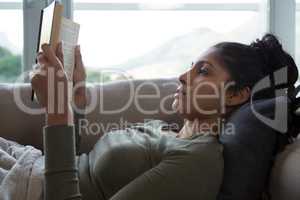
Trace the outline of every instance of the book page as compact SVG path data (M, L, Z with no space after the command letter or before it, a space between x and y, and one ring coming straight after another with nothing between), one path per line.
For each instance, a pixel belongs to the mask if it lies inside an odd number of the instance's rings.
M64 69L66 72L69 81L73 81L73 73L75 62L75 47L77 44L79 33L79 28L80 28L79 24L75 23L69 19L63 18L62 17L61 24L60 39L63 43L64 64Z
M70 100L69 98L70 102L72 100L73 78L73 73L75 62L75 47L77 44L79 33L79 31L80 25L70 20L63 17L62 17L61 21L60 38L63 44L63 49L64 69L65 70L68 80L68 89Z
M42 51L41 46L41 45L45 43L50 44L50 43L52 28L53 19L55 6L55 2L54 2L49 5L49 6L44 9L43 8L41 19L39 42L37 51L40 52Z

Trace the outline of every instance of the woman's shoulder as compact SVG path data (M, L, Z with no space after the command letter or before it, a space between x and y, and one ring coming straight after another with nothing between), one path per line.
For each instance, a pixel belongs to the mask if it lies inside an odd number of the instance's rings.
M155 119L145 119L144 122L139 123L135 123L130 126L129 125L129 129L132 129L139 132L144 133L150 136L157 137L159 137L165 134L165 131L162 131L167 129L165 128L170 126L170 125L164 121Z

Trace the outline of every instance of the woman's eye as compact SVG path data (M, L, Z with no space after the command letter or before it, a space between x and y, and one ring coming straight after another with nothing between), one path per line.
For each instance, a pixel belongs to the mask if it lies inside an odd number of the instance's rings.
M197 71L198 71L199 74L206 75L208 74L208 68L204 67L199 67Z

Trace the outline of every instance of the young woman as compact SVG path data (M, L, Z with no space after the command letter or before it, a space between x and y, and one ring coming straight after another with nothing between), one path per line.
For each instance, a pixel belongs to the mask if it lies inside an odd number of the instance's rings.
M81 199L88 200L92 199L129 200L166 200L199 199L212 200L216 199L222 180L223 170L222 145L218 142L219 129L214 126L220 119L225 119L236 109L250 100L251 90L259 80L281 68L288 67L288 82L285 86L289 97L294 98L294 84L298 78L297 68L292 57L283 50L281 45L273 35L267 34L261 39L249 45L229 42L223 42L211 47L195 61L187 72L179 76L180 85L177 90L174 99L173 108L179 112L186 121L179 133L171 132L165 133L162 129L163 125L155 121L129 129L104 134L88 155L84 154L75 159L73 114L71 106L67 100L68 93L66 87L62 90L57 89L60 83L67 84L66 74L62 73L63 63L60 45L55 53L47 44L42 46L43 52L39 53L38 60L40 67L34 70L31 82L41 106L46 107L46 125L44 130L45 144L45 167L46 189L45 194L47 199ZM74 84L85 81L85 71L82 62L79 48L76 48L76 63L74 75ZM75 94L75 102L78 107L84 107L86 102L84 85ZM270 98L274 96L274 89L268 89L261 95L254 96L256 99L263 98ZM56 96L60 96L60 104L56 101L49 102L48 97L51 92ZM53 78L54 88L48 88L47 83L50 79L51 71L55 72ZM60 107L62 112L57 112Z

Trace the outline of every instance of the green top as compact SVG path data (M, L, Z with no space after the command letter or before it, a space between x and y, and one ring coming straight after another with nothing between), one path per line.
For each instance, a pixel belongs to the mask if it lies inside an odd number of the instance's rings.
M221 184L223 172L223 163L222 146L218 142L216 137L208 135L201 135L195 136L189 139L176 138L175 133L171 132L164 134L161 129L164 124L160 121L151 121L144 124L140 124L124 130L110 132L103 135L88 155L84 154L79 156L77 161L79 168L80 190L82 194L82 199L87 200L104 200L108 199L113 200L164 200L168 199L177 200L187 199L192 200L215 200ZM51 127L51 132L61 132L58 134L65 134L60 131L72 131L72 129L67 129Z

